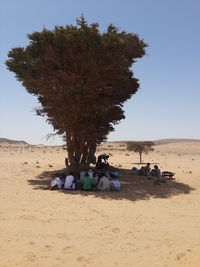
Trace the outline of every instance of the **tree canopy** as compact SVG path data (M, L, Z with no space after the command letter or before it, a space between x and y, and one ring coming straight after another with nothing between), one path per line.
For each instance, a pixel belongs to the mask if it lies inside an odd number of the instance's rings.
M128 142L127 145L127 149L130 151L138 152L140 157L140 163L142 163L142 153L144 153L148 154L148 152L155 150L151 147L155 144L151 141L131 141L133 142Z
M146 43L135 34L120 31L112 25L109 25L106 31L101 34L98 23L88 24L82 15L75 25L57 26L51 31L44 28L41 32L35 32L28 34L29 44L25 47L17 47L9 51L6 63L8 69L15 73L17 80L20 81L29 93L37 97L40 104L36 109L37 115L44 116L58 134L63 134L65 138L67 145L69 160L72 165L75 159L76 163L87 163L90 152L95 152L97 145L106 140L108 133L114 130L114 125L124 118L123 103L136 93L139 87L138 79L133 77L132 65L137 59L142 57L145 53Z

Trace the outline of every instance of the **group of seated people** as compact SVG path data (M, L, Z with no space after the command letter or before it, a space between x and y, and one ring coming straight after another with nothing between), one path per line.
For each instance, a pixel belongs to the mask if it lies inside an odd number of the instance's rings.
M153 183L154 185L156 184L160 185L161 182L164 183L166 182L166 179L163 177L159 168L157 165L156 166L155 164L153 169L150 168L150 163L146 163L148 164L145 166L143 166L139 169L138 169L135 167L132 168L132 174L142 176L147 176L149 180L153 179Z
M143 176L153 177L162 178L160 169L159 169L157 165L156 166L155 164L153 169L150 168L150 163L146 163L148 164L145 166L143 166L139 169L138 169L135 167L132 168L132 174L136 175Z
M51 190L59 189L74 190L81 189L85 191L95 190L96 191L120 191L120 181L115 179L117 178L117 172L112 172L100 173L98 174L91 170L87 170L87 171L84 170L80 172L80 173L77 178L71 171L65 178L65 175L62 175L62 177L56 177L51 183Z

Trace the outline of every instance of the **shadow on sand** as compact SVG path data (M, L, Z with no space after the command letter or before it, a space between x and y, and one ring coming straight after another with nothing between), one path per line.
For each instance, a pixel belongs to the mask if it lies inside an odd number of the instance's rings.
M126 169L115 169L120 174L122 178L119 179L121 183L121 192L99 192L93 191L87 192L80 190L72 191L66 190L52 191L52 193L57 192L66 194L70 195L93 196L99 198L105 199L126 200L133 201L142 200L146 200L150 198L168 198L172 196L183 194L188 194L194 189L187 184L181 183L174 180L169 180L165 183L161 183L161 185L154 185L152 180L148 180L147 177L135 176L131 175L131 171ZM50 184L53 178L55 178L56 174L65 172L65 168L64 170L48 171L43 172L34 179L28 180L28 184L32 185L34 190L45 190L50 189Z

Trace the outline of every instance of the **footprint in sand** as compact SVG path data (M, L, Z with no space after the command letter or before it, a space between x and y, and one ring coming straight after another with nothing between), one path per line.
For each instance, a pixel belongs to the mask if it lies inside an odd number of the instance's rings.
M68 237L69 236L65 233L58 233L57 236L57 238L62 239L67 239Z
M119 233L120 231L120 229L118 228L113 228L112 231L114 233Z
M176 256L176 260L181 260L185 255L185 253L178 253Z
M34 262L36 259L37 258L35 254L31 252L30 251L27 255L27 260L31 262Z
M109 226L106 226L100 229L102 232L102 230L106 230L109 229Z
M81 263L89 263L89 260L86 258L82 256L78 256L80 257L77 257L77 261Z
M71 249L73 247L71 246L65 246L67 247L63 248L63 252L67 252L66 251Z
M49 250L53 249L52 248L52 246L50 245L45 245L45 248Z
M19 217L19 219L28 220L28 221L32 221L38 219L34 216L30 215L23 215Z

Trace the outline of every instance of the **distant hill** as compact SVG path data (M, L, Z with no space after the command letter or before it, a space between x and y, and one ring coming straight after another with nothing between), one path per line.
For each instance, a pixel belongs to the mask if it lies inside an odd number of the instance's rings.
M28 145L28 143L24 141L11 140L9 139L4 138L0 138L0 145L4 144L15 145Z
M164 139L154 140L153 142L157 145L167 144L174 143L189 142L200 142L200 139L178 139L172 138L170 139Z
M165 139L153 140L152 143L153 141L155 145L161 145L173 143L190 142L200 142L200 139L178 139L173 138L169 139ZM24 141L13 140L5 138L0 138L0 145L30 145L30 144ZM120 147L122 147L126 146L127 142L131 142L129 141L109 141L103 144L107 146L108 146L112 144L114 145L114 144ZM40 147L46 146L44 145L36 145ZM150 141L152 140L147 140Z
M168 138L170 139L166 139L152 140L156 146L157 145L167 144L174 143L189 142L200 142L200 139L182 139ZM124 145L128 144L126 143L131 141L108 141L107 144L115 144L120 146ZM152 141L150 140L145 140L148 141ZM132 141L134 141L133 139Z

